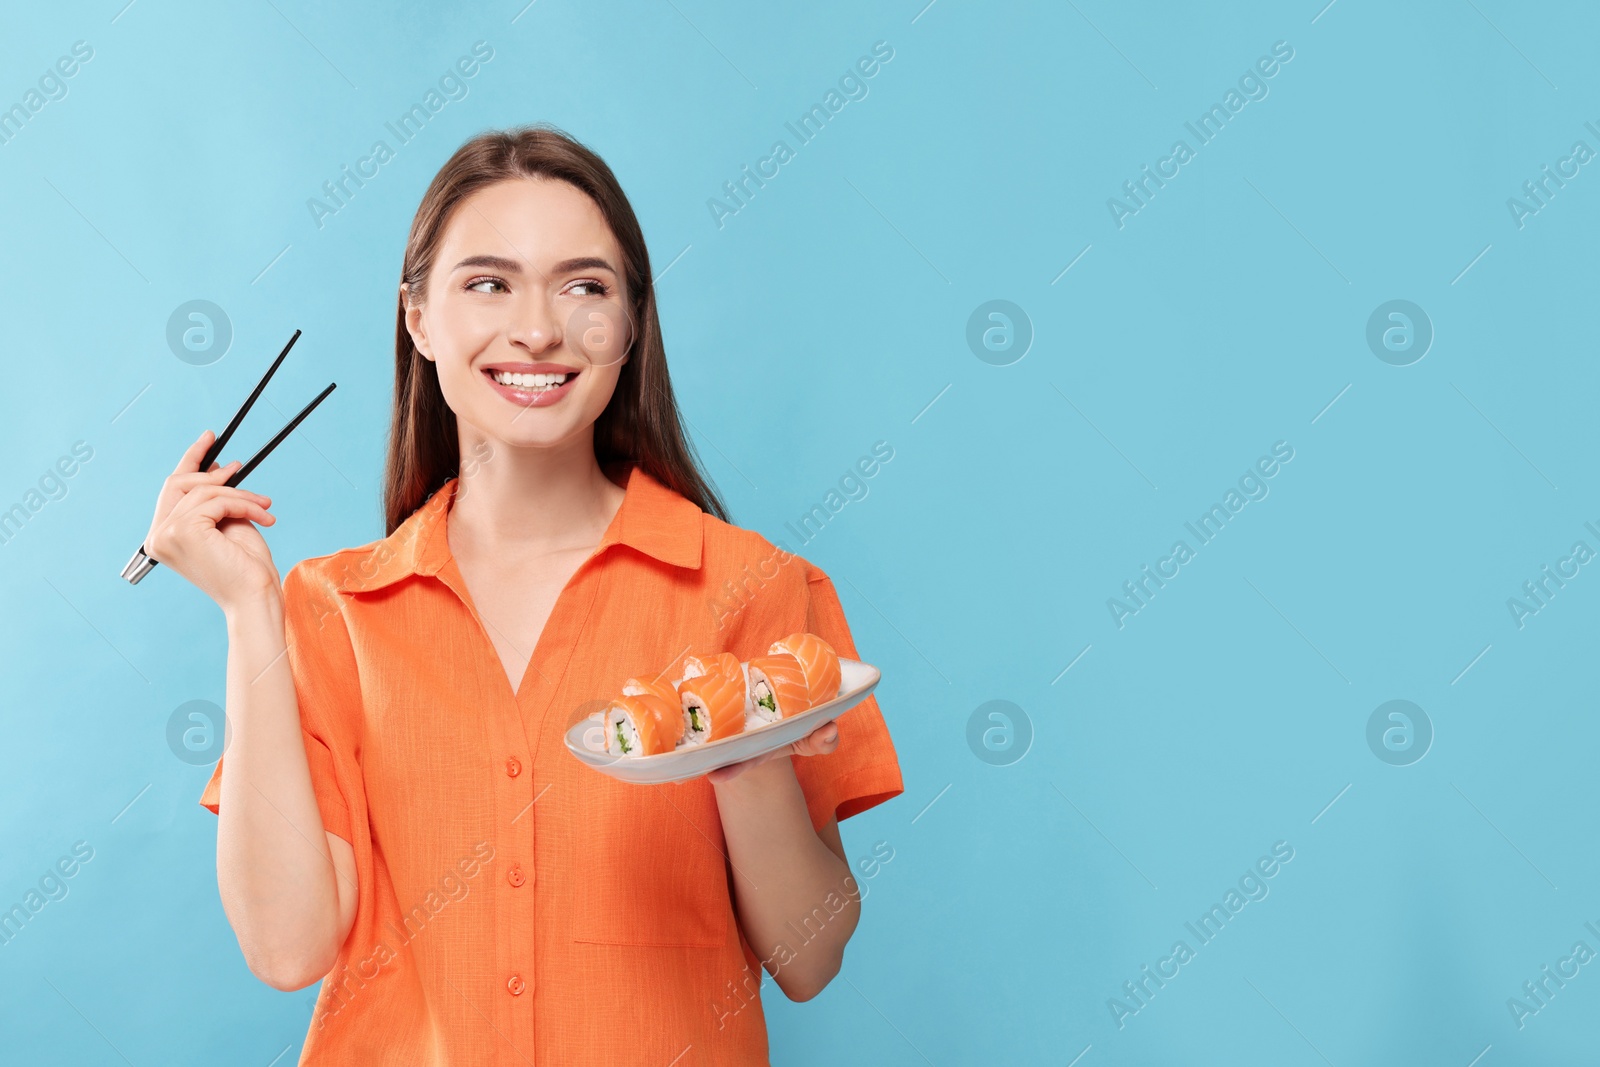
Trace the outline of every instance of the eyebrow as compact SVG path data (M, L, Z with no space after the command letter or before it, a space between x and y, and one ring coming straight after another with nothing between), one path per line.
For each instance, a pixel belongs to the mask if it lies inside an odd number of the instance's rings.
M502 271L511 274L522 274L522 266L518 261L500 256L484 254L471 256L464 259L454 266L456 270L468 267L485 267ZM616 275L617 271L606 259L597 257L578 257L564 260L554 265L552 272L557 274L586 269L602 269Z

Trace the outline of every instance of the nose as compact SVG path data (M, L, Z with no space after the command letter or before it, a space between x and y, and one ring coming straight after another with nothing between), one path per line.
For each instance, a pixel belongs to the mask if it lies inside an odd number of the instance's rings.
M548 296L541 291L529 290L524 293L523 298L514 309L508 331L508 337L511 342L534 353L544 352L560 344L563 339L561 327Z

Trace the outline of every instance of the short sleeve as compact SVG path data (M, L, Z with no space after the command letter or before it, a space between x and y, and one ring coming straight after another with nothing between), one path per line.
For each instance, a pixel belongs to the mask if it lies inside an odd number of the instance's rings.
M842 714L836 721L840 741L833 752L822 756L792 756L814 828L820 830L831 817L841 821L901 794L904 789L897 756L874 694ZM841 658L860 659L835 589L826 573L806 562L806 601L804 629L828 642Z
M303 562L291 569L284 582L284 610L287 652L296 694L311 780L325 830L354 843L355 818L365 821L365 806L351 801L361 797L361 782L356 756L354 720L362 704L357 667L343 616L339 611L334 589L320 587ZM224 755L218 762L198 803L219 815Z

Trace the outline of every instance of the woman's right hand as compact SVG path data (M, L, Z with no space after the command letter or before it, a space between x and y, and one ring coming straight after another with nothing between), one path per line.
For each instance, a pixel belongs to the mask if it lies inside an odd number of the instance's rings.
M281 581L264 538L254 524L272 525L276 518L267 511L271 498L241 488L224 485L240 466L237 460L202 473L198 467L215 435L209 429L187 449L172 475L164 481L144 545L147 556L173 569L212 598L225 611L251 597L279 592Z

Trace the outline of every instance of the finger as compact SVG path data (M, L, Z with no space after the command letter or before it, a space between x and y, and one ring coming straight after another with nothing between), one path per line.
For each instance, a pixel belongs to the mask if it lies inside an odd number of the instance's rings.
M180 490L185 493L201 485L222 483L235 472L240 465L240 461L231 461L225 466L220 466L214 463L211 469L205 472L193 472L171 475L167 481L167 488Z
M178 554L172 550L194 534L195 527L215 527L229 518L245 519L267 527L276 523L276 518L267 511L258 494L223 486L206 486L185 495L165 518L158 522L147 539L146 554L159 562Z
M257 509L260 514L267 514L265 509L270 505L270 498L241 488L214 484L200 486L185 495L174 508L169 521L187 517L192 514L203 515L215 522L225 514L243 515L247 512L219 512L214 505L218 502L225 502L231 507L247 507Z
M214 433L208 429L185 451L173 473L178 474L198 472L201 460L214 439Z
M221 485L201 487L188 495L183 503L188 505L190 511L196 510L216 500L237 501L264 509L270 507L270 498L243 489Z
M838 728L832 721L813 731L800 741L793 744L796 753L802 755L825 755L832 752L838 745Z
M271 497L247 489L229 486L219 483L201 485L187 495L182 503L197 504L220 496L224 497L242 499L254 502L263 507L270 507Z
M220 524L227 519L247 519L261 525L269 526L275 523L275 517L247 493L239 496L218 494L196 504L189 510L191 514L204 517L214 524Z
M226 493L239 493L264 502L270 501L270 497L242 487L227 485L223 476L228 468L217 471L185 476L196 479L192 484L193 488L186 495L200 494L208 497L214 490Z

